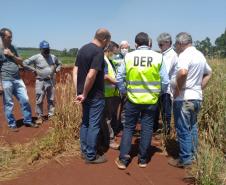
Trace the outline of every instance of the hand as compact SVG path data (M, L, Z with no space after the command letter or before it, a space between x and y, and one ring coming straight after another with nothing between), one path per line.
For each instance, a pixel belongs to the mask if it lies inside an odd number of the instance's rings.
M61 69L59 66L57 67L55 67L55 71L56 73L60 71Z
M35 76L36 77L37 76L37 72L32 70L32 72Z
M76 97L74 101L75 103L80 104L78 103L83 103L85 101L86 97L82 94L77 96Z
M174 99L181 94L180 93L180 92L178 88L176 88L173 95Z
M0 85L0 96L3 92L3 88L1 84Z
M12 51L8 49L4 49L3 53L5 53L3 54L10 57L14 57L15 55L11 52Z

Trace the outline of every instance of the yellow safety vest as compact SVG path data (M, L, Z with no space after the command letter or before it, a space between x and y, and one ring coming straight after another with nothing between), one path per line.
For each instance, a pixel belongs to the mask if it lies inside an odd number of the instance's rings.
M117 72L118 67L120 66L123 61L124 63L124 58L121 58L123 57L119 54L117 55L116 55L114 59L113 58L112 62L115 67Z
M110 97L119 96L119 92L115 85L110 83L109 82L105 80L105 97ZM112 65L107 57L105 56L104 58L108 66L108 75L113 78L116 79L116 74L112 66Z
M125 58L126 74L127 98L132 102L136 104L156 104L158 100L161 89L160 68L161 68L162 60L162 54L156 52L149 49L148 48L148 47L143 46L139 49L134 51L127 54Z

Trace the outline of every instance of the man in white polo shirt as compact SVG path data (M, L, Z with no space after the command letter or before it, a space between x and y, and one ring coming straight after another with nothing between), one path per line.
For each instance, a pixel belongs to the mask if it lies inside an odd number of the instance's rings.
M206 86L211 76L212 71L210 67L207 63L205 58L202 53L192 46L192 38L190 34L184 32L180 32L176 37L176 50L179 55L178 64L178 70L175 81L174 98L173 108L174 114L175 125L179 144L179 160L169 160L169 164L176 167L185 167L192 164L196 153L198 140L197 117L198 112L199 112L202 100L202 91Z
M163 61L165 64L168 76L169 76L169 80L170 80L175 77L177 69L177 66L178 58L177 54L172 47L172 39L170 34L168 33L161 33L158 37L157 39L158 45L161 50L163 57ZM169 84L167 91L166 92L162 92L159 101L159 109L156 113L156 116L154 124L154 131L158 131L158 128L159 113L161 109L161 114L162 116L164 133L166 134L170 134L171 110L172 112L172 97L171 88Z

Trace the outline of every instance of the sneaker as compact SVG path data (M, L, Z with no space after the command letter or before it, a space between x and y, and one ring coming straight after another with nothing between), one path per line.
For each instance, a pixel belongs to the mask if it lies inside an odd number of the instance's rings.
M40 125L44 122L43 121L42 117L40 117L34 122L38 125Z
M118 158L116 158L115 163L119 169L124 170L126 169L126 165Z
M27 127L35 128L39 128L39 126L37 124L33 123L25 123L23 124Z
M192 165L190 164L185 164L181 163L179 159L174 159L172 158L168 160L168 164L175 167L180 168L188 168Z
M48 118L52 118L54 115L55 114L48 114Z
M14 132L18 132L19 130L16 125L14 126L9 126L10 131Z
M107 160L105 156L103 155L101 156L99 155L98 154L94 160L87 160L86 158L85 162L88 164L98 164L107 162Z
M118 150L120 145L114 141L112 143L111 142L109 146L111 149Z
M138 166L141 168L146 168L147 167L147 163L138 163Z

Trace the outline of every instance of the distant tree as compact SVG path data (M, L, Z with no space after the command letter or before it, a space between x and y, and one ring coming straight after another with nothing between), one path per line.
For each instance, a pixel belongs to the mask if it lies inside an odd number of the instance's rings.
M226 30L225 28L225 32L219 37L215 40L216 49L220 56L222 57L226 57Z
M78 48L71 48L73 49L69 49L68 54L69 55L75 57L76 57L78 52Z
M206 56L213 56L214 54L214 47L211 42L209 37L207 37L203 40L201 41L195 41L194 43L195 47L199 50Z
M65 49L67 48L63 49L62 54L62 56L67 56L67 49Z

